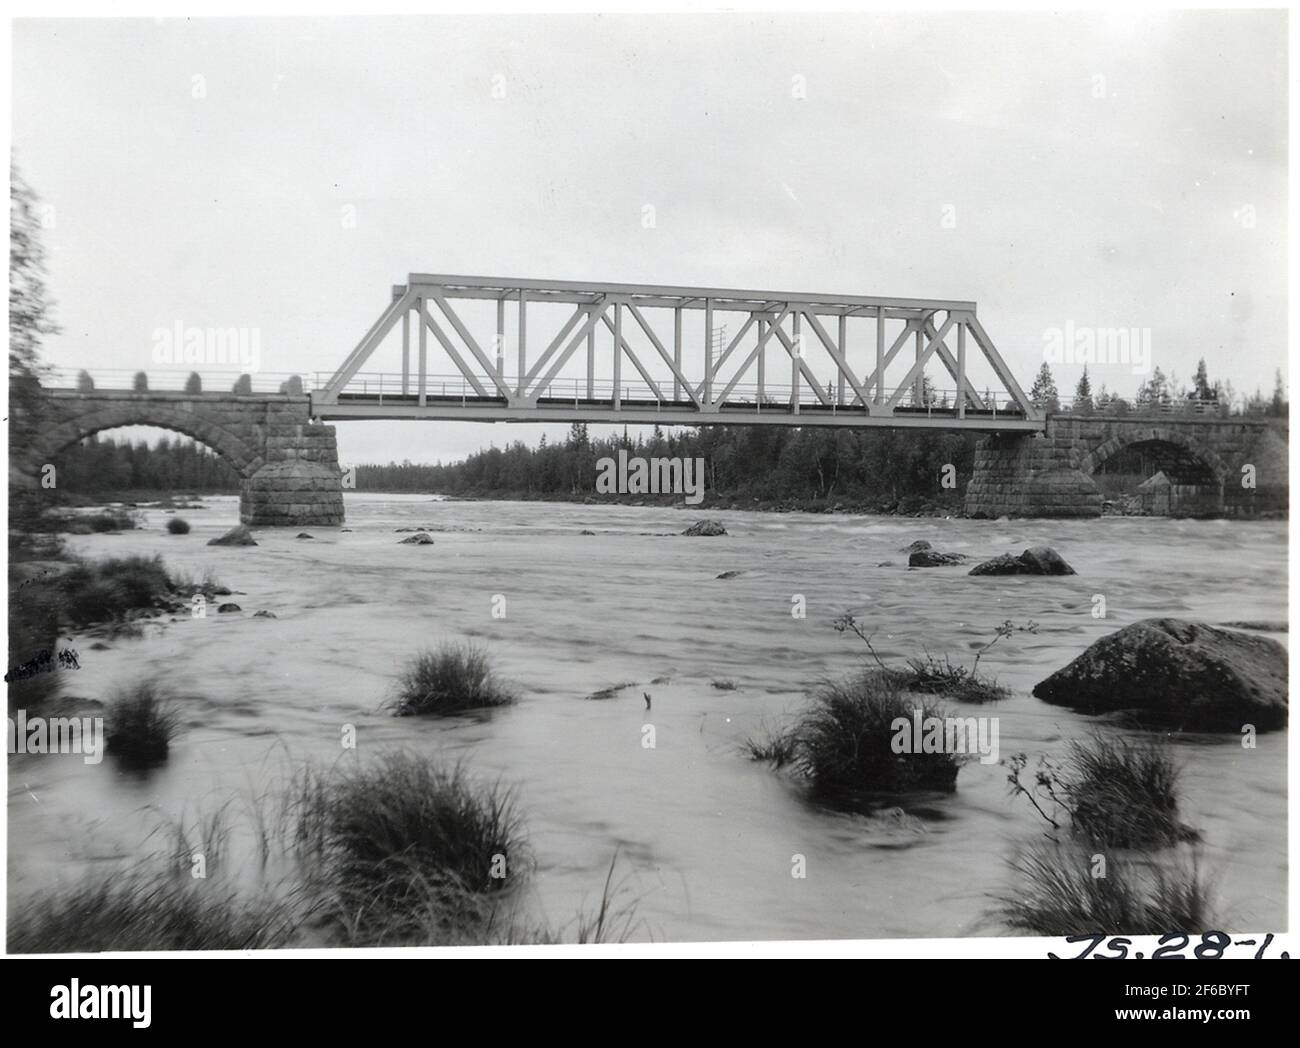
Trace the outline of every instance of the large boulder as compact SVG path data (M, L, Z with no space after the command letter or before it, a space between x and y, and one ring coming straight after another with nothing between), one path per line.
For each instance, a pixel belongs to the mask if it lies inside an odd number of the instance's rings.
M718 536L727 535L725 527L718 521L707 519L696 522L684 530L683 535L690 536Z
M966 554L941 552L931 549L920 549L911 553L909 557L909 567L936 567L956 565L965 562L968 558Z
M423 532L417 532L404 539L399 540L399 544L428 545L434 544L434 540L427 534Z
M975 575L1008 575L1012 574L1045 575L1071 575L1077 572L1051 547L1037 546L1025 550L1018 556L1004 554L975 566L968 574Z
M1032 694L1049 703L1068 706L1087 713L1134 711L1145 722L1195 730L1239 732L1247 723L1262 731L1283 727L1287 719L1288 662L1286 649L1272 639L1177 618L1145 619L1100 639L1065 667L1034 686Z
M207 544L219 546L254 546L258 544L253 538L252 533L248 527L241 524L231 529L220 537L210 539Z
M916 540L899 551L904 552L911 554L921 551L927 551L932 549L931 543L926 540Z

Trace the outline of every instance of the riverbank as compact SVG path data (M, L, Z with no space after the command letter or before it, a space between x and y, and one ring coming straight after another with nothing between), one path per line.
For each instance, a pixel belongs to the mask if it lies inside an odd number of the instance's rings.
M687 504L680 495L645 495L619 494L595 496L585 493L547 493L494 491L474 493L433 493L448 501L473 502L539 502L595 506L606 505L636 508L650 507L679 509L691 511L725 510L770 513L793 513L928 517L957 517L963 515L961 496L935 500L911 495L896 499L787 498L767 499L750 496L705 492L698 503Z
M479 503L508 502L666 508L701 512L722 510L785 514L795 513L924 518L967 518L961 494L932 498L910 495L894 499L788 498L774 499L706 492L699 503L687 504L680 495L647 495L617 494L597 496L585 493L543 493L522 491L459 492L455 493L366 490L364 494L379 496L404 496L451 502ZM191 509L203 498L238 496L237 492L178 494L162 491L126 491L91 495L82 493L65 494L59 502L65 508L121 505L127 508ZM1108 498L1102 505L1102 516L1158 517L1167 515L1149 512L1135 494ZM1245 519L1286 520L1290 516L1284 511L1263 511ZM1194 519L1230 519L1225 516L1200 516ZM1194 515L1171 515L1170 519L1192 519Z
M398 495L461 502L534 502L568 504L679 508L690 510L728 510L785 513L832 513L926 517L962 516L962 498L958 495L946 498L933 499L910 495L895 499L791 498L769 499L733 494L705 493L700 503L687 505L681 495L593 495L586 493L545 493L503 490L449 493L434 491L414 492L367 489L357 493L377 496ZM187 508L196 500L217 495L238 495L238 491L180 495L171 492L134 490L99 494L73 493L62 496L61 504L71 508L121 504L130 507Z

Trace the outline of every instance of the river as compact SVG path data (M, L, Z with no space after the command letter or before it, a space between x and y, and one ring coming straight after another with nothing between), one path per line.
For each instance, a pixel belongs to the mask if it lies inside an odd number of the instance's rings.
M148 624L144 637L90 650L91 638L72 638L82 669L66 673L64 693L97 699L146 673L163 679L182 703L185 728L166 767L144 778L68 756L10 758L9 835L10 904L99 864L123 862L153 847L159 818L188 816L267 791L295 764L338 760L342 725L356 724L361 756L398 746L462 759L478 775L515 784L536 860L526 906L557 929L596 902L615 849L626 902L635 901L639 937L678 941L962 936L1005 932L983 918L1016 846L1041 838L1044 826L1025 801L1009 796L1005 768L973 762L962 769L955 794L929 805L918 829L813 809L787 777L743 756L740 744L803 708L809 685L854 668L865 649L830 623L847 610L872 629L887 661L928 650L967 662L1004 619L1037 621L1040 631L1001 640L980 663L1014 691L996 707L952 707L999 717L1001 753L1055 754L1090 730L1089 718L1038 701L1028 689L1106 633L1147 616L1176 616L1215 622L1286 618L1287 523L1119 518L1078 521L977 521L709 511L729 529L727 537L687 538L676 534L699 516L685 509L534 503L433 501L429 497L347 493L347 529L259 531L257 548L208 547L206 541L237 522L237 499L211 498L182 514L194 527L188 536L167 535L162 510L144 510L144 530L69 538L71 549L90 556L161 552L170 568L216 574L243 611ZM1235 737L1182 735L1175 744L1186 765L1182 817L1205 834L1204 854L1233 929L1286 927L1286 732L1272 733L1246 751ZM487 647L500 674L520 686L521 701L487 716L448 720L394 719L379 710L401 662L424 645L470 637ZM908 570L901 548L916 539L981 557L1049 543L1079 571L1074 577L971 577L962 569ZM434 529L434 546L399 545L398 527ZM623 681L637 684L604 701L585 701L590 692ZM806 878L792 878L792 856L805 856ZM806 601L806 619L791 615L796 594ZM643 725L654 725L654 749L643 746ZM1095 595L1105 597L1106 618L1094 618ZM255 865L235 844L231 862Z

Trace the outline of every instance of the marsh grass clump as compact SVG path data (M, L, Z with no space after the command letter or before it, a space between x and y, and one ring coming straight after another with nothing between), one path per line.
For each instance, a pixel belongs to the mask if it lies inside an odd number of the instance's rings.
M118 691L110 703L105 716L105 751L128 767L143 769L163 763L168 757L171 741L179 732L179 715L159 684L153 681L142 681L129 688Z
M178 535L188 534L191 530L191 526L185 519L178 517L172 517L167 520L166 529L169 534Z
M137 526L137 519L131 514L121 509L109 509L98 513L78 516L72 519L73 525L79 524L93 532L102 533L125 530L134 530Z
M242 899L213 886L212 882L134 872L88 879L77 887L39 895L20 906L10 906L6 951L20 954L119 951L232 950L265 949L286 945L295 923L281 901Z
M1179 819L1179 783L1181 769L1168 743L1160 740L1131 740L1115 735L1098 734L1085 741L1072 741L1063 766L1041 757L1032 785L1020 781L1028 762L1025 754L1015 754L1008 762L1011 771L1008 778L1013 794L1026 796L1040 814L1057 830L1067 820L1072 833L1100 847L1129 848L1159 848L1198 839L1198 833Z
M349 944L420 941L433 942L482 941L504 896L527 876L531 860L510 789L471 781L459 765L444 771L426 758L396 752L362 768L302 773L296 787L294 811L298 852L305 866L315 871L314 885L324 917L340 929Z
M159 555L150 557L137 555L104 560L96 563L93 568L100 578L115 582L122 586L132 607L139 608L152 606L170 597L173 590L173 583Z
M113 621L122 617L130 608L126 589L116 581L88 575L68 583L68 596L65 610L72 623L77 626Z
M873 645L874 632L868 633L852 614L845 614L833 623L837 632L850 632L862 640L878 671L904 690L978 704L997 701L1006 697L1010 692L993 678L979 672L979 663L984 654L1001 640L1017 633L1036 633L1039 625L1031 620L1023 627L1007 619L995 628L993 637L979 647L970 667L954 664L947 655L940 658L927 652L922 656L908 659L905 668L886 666Z
M896 720L911 722L918 709L922 718L946 718L946 711L936 704L908 698L893 679L879 672L867 670L843 680L825 682L814 691L814 705L795 726L795 766L808 778L816 795L850 805L855 798L922 790L953 791L963 757L951 753L895 752Z
M896 682L903 689L924 694L941 695L955 700L981 704L1005 698L1010 692L995 680L979 673L973 668L955 664L946 656L941 659L927 652L924 656L907 659L907 669L890 671Z
M62 576L60 581L66 613L74 624L80 626L119 619L133 611L164 606L172 602L175 587L159 555L151 557L137 555L93 561L80 561Z
M1181 771L1167 742L1132 741L1117 737L1097 736L1086 742L1071 742L1070 763L1074 776L1068 786L1073 828L1096 843L1113 847L1161 846L1195 838L1197 834L1178 819L1178 784Z
M190 598L195 594L201 594L210 599L216 596L230 595L231 590L218 581L211 567L204 569L201 575L197 576L191 572L182 570L170 572L174 592L180 598Z
M1215 891L1195 855L1166 862L1150 862L1107 856L1105 869L1099 872L1092 849L1057 845L1040 845L1017 856L1011 863L1015 876L1012 886L999 897L990 915L1015 931L1046 936L1105 934L1194 934L1213 929L1220 922L1215 913Z
M51 510L32 524L40 529L79 535L99 533L108 533L135 529L140 526L138 517L121 508L110 507L93 513L73 513L63 510Z
M813 704L791 727L764 740L748 739L743 746L752 760L769 761L777 767L788 765L810 784L814 798L832 806L852 810L870 808L887 796L924 791L954 791L957 775L965 756L950 752L923 752L919 747L897 746L899 721L911 726L915 717L946 719L946 711L935 703L907 696L890 673L868 669L842 680L822 682L813 692Z
M449 715L471 710L495 707L513 703L517 697L515 690L495 676L485 650L470 644L445 644L436 649L421 652L408 663L399 676L395 696L388 705L396 716L423 715Z

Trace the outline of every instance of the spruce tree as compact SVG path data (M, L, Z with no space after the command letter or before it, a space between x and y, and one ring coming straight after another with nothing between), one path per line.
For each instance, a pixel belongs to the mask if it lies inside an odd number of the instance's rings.
M1045 360L1040 367L1030 391L1030 399L1038 406L1048 411L1059 411L1059 395L1050 368Z
M1085 365L1082 374L1076 386L1074 397L1074 410L1085 413L1091 413L1094 407L1091 387L1086 364Z

